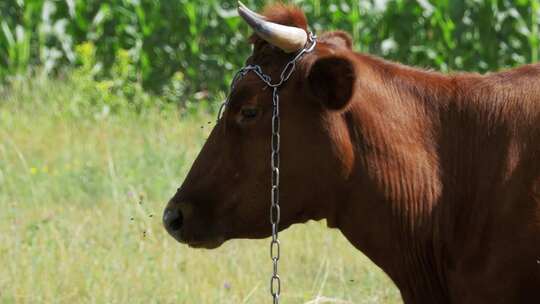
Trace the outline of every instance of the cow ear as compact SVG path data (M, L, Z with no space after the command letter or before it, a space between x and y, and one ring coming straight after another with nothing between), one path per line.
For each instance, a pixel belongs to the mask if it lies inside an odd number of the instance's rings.
M332 55L319 58L312 64L307 76L310 91L315 98L325 107L331 110L341 110L348 106L354 92L356 74L353 62L349 59L345 57L336 55Z

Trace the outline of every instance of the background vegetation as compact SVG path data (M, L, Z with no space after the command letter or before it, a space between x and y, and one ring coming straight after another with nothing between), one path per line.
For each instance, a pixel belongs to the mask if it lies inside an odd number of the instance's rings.
M182 0L25 0L2 0L0 4L0 77L27 73L29 68L37 65L44 67L43 72L51 73L68 66L88 64L91 72L98 79L121 79L125 82L141 84L145 89L160 93L166 90L175 94L171 101L191 99L196 92L209 92L213 95L227 86L233 71L241 66L250 50L245 38L248 33L247 26L236 17L234 0L210 0L204 1ZM456 70L486 71L536 61L540 53L539 30L540 0L440 0L436 1L382 0L347 1L343 0L289 1L300 5L306 13L315 32L336 29L346 30L354 35L356 49L409 64L433 68L445 71ZM261 8L268 1L258 0L245 0L252 8ZM126 62L121 71L115 68L118 61ZM81 56L89 56L93 60L85 62Z
M0 211L0 303L269 303L267 283L270 267L267 241L232 241L215 251L199 251L180 246L167 236L160 223L162 207L181 182L200 147L213 125L215 110L234 71L242 65L250 49L246 41L249 31L234 13L235 1L150 0L1 0L0 5ZM423 0L309 1L293 1L305 10L315 31L338 29L347 30L354 36L356 49L406 63L445 71L466 70L484 72L539 60L539 0ZM326 229L323 222L292 227L283 234L283 303L400 303L399 293L384 274L351 246L338 232ZM265 1L246 1L253 8L261 8Z

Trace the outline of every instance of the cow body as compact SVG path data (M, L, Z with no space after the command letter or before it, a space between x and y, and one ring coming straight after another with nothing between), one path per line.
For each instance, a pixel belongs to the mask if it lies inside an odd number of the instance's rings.
M358 64L363 72L370 71L369 83L359 85L367 89L354 98L351 108L343 114L344 122L331 127L344 129L335 133L348 134L347 139L334 143L343 155L352 154L354 162L345 164L351 178L335 203L342 208L330 222L332 226L338 227L357 248L363 251L391 277L398 286L406 303L536 303L540 298L540 65L533 65L485 76L466 74L448 76L404 67L357 54Z
M456 303L540 303L540 64L529 65L507 71L485 75L463 73L447 75L412 68L354 52L350 38L343 32L330 32L320 36L317 48L298 63L296 71L280 90L281 128L281 229L310 220L326 219L328 226L339 229L351 243L387 273L400 289L405 303ZM228 239L266 237L270 235L269 213L270 193L270 142L272 110L271 91L254 75L247 75L236 84L223 117L214 128L183 184L169 203L164 216L165 227L174 238L193 247L216 248ZM246 64L258 64L275 82L291 56L258 37L253 36L254 51ZM265 12L266 20L303 29L308 27L302 12L295 8L276 6Z

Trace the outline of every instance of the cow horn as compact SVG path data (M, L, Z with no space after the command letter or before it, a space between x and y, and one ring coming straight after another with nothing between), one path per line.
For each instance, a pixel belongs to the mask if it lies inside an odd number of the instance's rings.
M308 38L307 34L303 29L296 27L283 25L267 21L267 18L252 11L243 4L242 2L238 1L238 13L248 24L254 30L257 35L269 43L279 48L288 53L296 52L304 47Z

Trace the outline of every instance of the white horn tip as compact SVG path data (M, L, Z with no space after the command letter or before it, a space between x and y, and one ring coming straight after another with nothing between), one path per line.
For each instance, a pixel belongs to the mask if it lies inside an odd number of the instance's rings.
M238 1L238 13L259 36L259 37L289 53L295 52L304 47L308 39L307 34L303 29L292 26L287 26L268 21L267 17L261 15L252 11L240 1Z
M240 16L246 15L250 15L257 18L262 20L265 21L267 20L267 17L264 16L255 12L248 8L245 4L240 1L238 1L238 6L237 10Z

